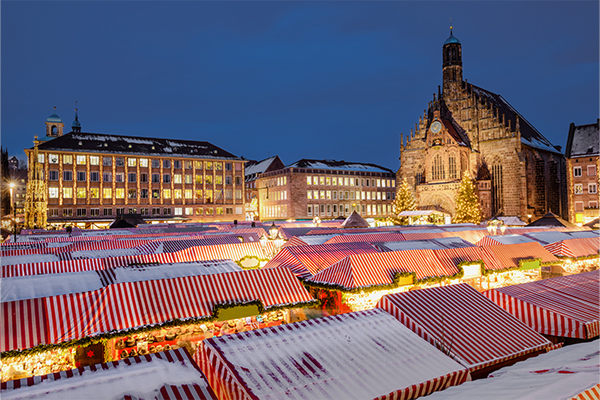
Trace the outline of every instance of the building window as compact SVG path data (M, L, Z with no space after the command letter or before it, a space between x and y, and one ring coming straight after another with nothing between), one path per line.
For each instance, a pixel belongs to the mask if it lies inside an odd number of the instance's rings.
M241 200L242 198L242 190L238 189L236 189L235 192L235 196L236 200Z
M163 160L163 168L170 168L171 166L170 160Z
M77 171L77 181L83 182L86 181L86 172L84 171Z
M112 189L110 188L103 188L103 198L106 199L112 199Z
M587 168L587 176L596 176L596 166L594 165L588 165Z
M99 188L90 188L90 198L94 199L98 199L99 197Z
M214 163L215 167L215 170L220 171L222 171L223 167L223 164L220 162L216 162Z
M180 207L176 207L174 210L174 214L175 216L179 216L183 215L183 209Z
M598 202L596 201L589 201L589 208L596 209L598 208Z
M140 182L143 183L147 183L148 181L148 174L143 173L141 174L140 175Z
M597 184L595 183L589 183L588 186L588 194L596 194L597 192Z
M124 158L117 157L115 161L116 161L116 166L124 166Z
M63 217L71 217L73 216L73 212L72 209L68 209L64 208L63 211Z
M206 208L206 215L208 216L212 216L214 212L213 208Z
M73 188L67 187L63 187L63 198L65 199L69 199L73 198Z
M442 156L438 154L434 156L432 163L432 180L441 180L445 179L445 173L443 161ZM379 179L378 182L379 184Z
M120 172L115 174L115 182L119 182L120 183L124 182L124 173Z
M55 170L50 170L49 173L49 180L52 181L57 181L59 176L59 171Z
M582 167L580 166L578 166L573 168L573 173L574 177L581 177L582 175Z
M119 199L124 199L125 197L125 189L123 188L117 188L115 191L116 198Z
M114 211L110 208L104 208L103 211L103 215L106 216L112 216L112 211Z
M90 182L99 182L99 172L90 172Z
M153 208L152 211L152 215L155 216L160 215L160 208Z
M211 185L213 182L213 177L211 175L207 175L205 178L205 183L209 185Z
M103 166L112 166L112 157L103 157Z
M581 202L579 201L574 203L574 207L576 212L583 212L584 208L584 202Z
M236 176L235 179L235 184L237 185L241 185L241 178L240 176Z
M204 169L203 168L203 162L201 161L194 161L194 165L195 169L200 170Z
M59 213L57 208L53 208L48 210L48 217L58 217Z
M173 183L177 184L181 184L182 182L182 175L180 174L174 174L173 177Z
M196 199L202 199L202 189L196 189Z
M151 167L154 168L160 168L160 160L158 159L151 159Z
M205 169L208 170L212 170L213 168L213 163L208 161L205 163L206 167Z
M103 173L103 182L112 182L112 174L110 173Z
M171 178L170 174L164 174L163 177L163 183L169 183L171 182Z
M124 215L125 213L125 208L117 208L116 210L116 214L119 215Z
M503 203L503 195L502 172L502 165L498 164L492 166L492 177L491 181L492 187L492 214L495 215L501 210Z
M160 183L160 174L152 174L152 183Z
M171 190L169 189L163 189L163 198L166 199L170 199L171 197Z
M137 209L135 208L129 208L128 210L128 214L135 214L137 213Z
M135 158L130 158L128 157L127 161L128 167L136 167L137 161L137 159Z
M216 210L216 215L223 215L223 208L221 207L217 207Z
M77 198L80 199L85 199L86 197L86 189L84 188L77 188Z
M180 189L176 189L173 191L174 199L181 199L182 197L182 190Z
M202 184L203 179L202 175L196 175L195 178L196 184Z
M136 181L136 173L128 173L128 182L131 183L135 183Z
M451 154L449 157L449 178L452 179L456 179L458 178L456 162L456 159L454 154Z
M135 189L128 189L128 198L131 199L135 199L137 196L137 190Z
M140 214L143 216L148 216L149 214L149 209L147 208L141 208L140 210Z
M66 164L71 165L73 162L73 156L71 155L63 155L63 164Z
M140 158L139 161L139 166L142 167L148 167L148 159L144 158Z
M49 188L49 198L58 198L59 196L59 188Z
M196 210L196 215L203 215L203 208L201 207L197 207Z
M58 164L58 155L56 154L49 154L49 158L48 156L49 162L51 164Z
M90 165L94 165L95 166L99 165L99 156L90 156Z
M575 184L574 187L574 194L578 195L583 194L583 185L581 184Z
M191 184L193 183L193 179L192 175L188 174L186 175L185 176L185 183L187 184Z
M215 184L220 185L222 185L223 182L222 175L216 175L215 178Z
M190 161L185 161L185 169L192 169L192 162Z
M193 193L192 189L186 189L185 192L185 198L188 199L192 199L193 197Z
M63 181L72 181L72 171L66 170L64 171L63 172Z
M149 198L148 197L148 189L141 189L140 192L140 198L145 199Z
M101 210L97 209L90 209L90 216L99 216L99 211Z
M159 189L153 189L152 192L152 197L153 199L157 199L160 198L160 193Z
M78 208L76 211L77 218L78 217L82 217L87 215L87 210L84 208Z
M228 175L228 176L225 177L225 184L227 185L231 185L232 183L232 177Z
M225 163L225 170L228 171L232 171L232 163Z
M174 169L181 169L181 161L179 160L175 160L173 161Z
M193 208L191 207L186 207L185 210L185 215L193 215Z
M84 155L77 155L76 157L76 161L77 165L85 165L86 163L86 156Z

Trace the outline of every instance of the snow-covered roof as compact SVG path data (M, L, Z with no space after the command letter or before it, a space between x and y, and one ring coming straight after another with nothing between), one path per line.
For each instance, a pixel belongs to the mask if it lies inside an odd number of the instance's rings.
M506 217L499 217L496 219L503 221L505 225L510 226L525 226L528 224L519 218L515 216L508 216Z
M322 169L325 170L333 170L354 171L359 172L366 171L364 172L394 173L392 170L375 164L365 163L330 160L322 160L302 159L292 164L286 166L286 168Z
M245 171L245 175L247 176L251 175L264 173L266 170L277 157L278 156L275 156L271 157L255 163L246 163Z
M426 400L452 400L475 399L497 400L512 399L544 399L567 400L575 397L579 394L597 385L600 371L599 339L591 342L571 345L522 361L494 372L488 378L466 382L460 386L452 387L441 392L430 395ZM591 396L582 398L596 398Z
M114 269L115 275L115 283L144 281L191 276L219 274L244 270L234 262L230 260L212 260L210 261L197 261L186 263L181 263L154 265L149 265L142 268L136 267L123 267Z
M13 301L46 297L67 294L85 292L100 289L103 285L99 275L94 271L81 272L58 274L34 275L5 278L0 279L0 298L2 303Z
M59 261L59 257L53 254L27 254L29 255L9 256L4 256L0 257L0 262L2 266L33 263L39 263L48 262Z
M570 158L590 156L598 156L600 153L600 146L599 125L598 122L594 124L575 126L573 123L570 127L569 135L567 140L566 157Z
M508 235L489 235L485 237L496 241L502 244L509 244L528 243L536 241L532 238L517 234L512 234Z
M562 240L572 239L573 237L567 233L558 231L546 231L542 232L532 232L524 233L523 235L543 244L543 245L558 242Z
M327 235L321 235L316 234L312 235L308 235L298 236L297 238L309 245L316 245L323 244L329 240L337 235L333 234Z

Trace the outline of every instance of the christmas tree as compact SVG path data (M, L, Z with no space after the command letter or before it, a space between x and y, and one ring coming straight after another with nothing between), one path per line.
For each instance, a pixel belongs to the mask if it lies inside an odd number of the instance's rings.
M465 171L457 194L455 199L456 211L452 221L454 223L472 223L479 224L481 221L481 210L478 196L475 192L474 185L467 171Z
M396 197L392 204L392 213L388 216L387 220L395 225L408 225L408 217L400 217L399 214L403 211L411 211L416 209L415 200L413 194L409 185L405 177L402 184L399 188L397 192Z

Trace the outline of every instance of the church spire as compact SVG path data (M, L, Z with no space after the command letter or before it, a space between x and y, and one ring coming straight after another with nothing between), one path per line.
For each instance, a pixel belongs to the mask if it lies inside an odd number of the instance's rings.
M77 100L76 102L75 115L75 119L72 124L72 130L74 133L78 133L81 132L81 126L79 121L78 120L78 115Z

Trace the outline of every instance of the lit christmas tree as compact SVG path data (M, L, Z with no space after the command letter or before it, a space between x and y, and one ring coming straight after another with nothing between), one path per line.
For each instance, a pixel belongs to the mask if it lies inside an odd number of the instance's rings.
M408 225L408 217L400 217L399 214L403 211L409 211L416 210L415 200L413 194L409 185L405 177L402 184L399 188L396 194L396 197L392 204L392 213L388 216L387 220L395 225Z
M475 191L474 185L467 171L465 171L457 194L455 199L456 209L455 215L453 216L452 223L470 223L479 224L481 221L481 217L482 213L478 196Z

